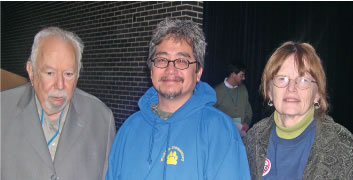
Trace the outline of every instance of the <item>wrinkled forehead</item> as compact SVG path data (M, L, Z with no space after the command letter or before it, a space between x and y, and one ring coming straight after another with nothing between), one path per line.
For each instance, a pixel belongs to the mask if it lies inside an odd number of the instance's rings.
M305 56L301 56L303 57L299 58L295 56L294 59L294 71L295 69L298 73L300 77L301 76L310 75L311 77L312 71L313 73L310 63L309 65L308 58Z
M192 55L193 57L193 50L189 43L184 39L183 38L177 39L173 36L167 36L166 38L162 38L164 39L158 44L155 53L154 51L154 56L165 55L169 54L168 53L167 51L174 51L178 52L175 54L182 57L188 57L189 59ZM162 44L166 45L164 44L168 44L172 43L174 45L169 46L168 50L167 50L164 48L162 48L164 50L161 50ZM180 50L183 49L184 51L179 51L181 52L177 51ZM190 47L191 53L189 50ZM186 53L185 51L186 49L187 51ZM165 47L164 45L163 47ZM180 47L181 49L179 49Z
M45 64L53 64L53 63L66 65L71 66L76 69L77 64L76 59L76 55L75 50L72 44L69 40L67 40L53 36L52 36L41 40L38 50L38 54L36 58L37 66L40 64L40 65Z
M69 53L71 53L75 54L75 50L74 43L69 39L56 35L51 35L49 36L43 37L39 42L39 46L38 50L40 51L47 50L61 49L65 48L71 52Z
M273 77L278 74L278 73L282 68L284 64L291 63L295 63L290 65L293 65L293 69L292 70L296 71L299 75L300 76L311 75L312 73L311 66L306 57L307 56L303 56L299 57L295 54L290 54L290 55L280 58L278 64L277 62L277 66L275 66L273 71L272 76Z
M173 42L178 43L182 42L185 43L183 42L187 43L192 49L192 43L190 38L188 37L186 37L180 34L173 33L171 34L166 35L164 38L163 37L160 43L165 40L173 40Z

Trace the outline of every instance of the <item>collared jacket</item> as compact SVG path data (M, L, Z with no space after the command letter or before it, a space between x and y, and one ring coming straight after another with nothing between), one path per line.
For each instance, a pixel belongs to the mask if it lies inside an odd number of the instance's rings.
M139 101L140 110L128 118L118 132L113 145L109 159L109 166L106 180L207 180L241 180L250 179L249 169L244 145L235 126L230 118L222 112L212 106L216 100L216 96L214 90L207 84L203 82L198 82L194 90L194 93L184 105L183 105L166 120L163 120L152 111L151 106L158 103L158 93L152 86Z
M52 160L39 118L33 87L28 83L19 87L1 92L1 179L4 180L67 180L99 180L104 179L107 168L109 151L115 134L115 121L111 110L102 102L95 97L77 88L76 88L71 100L70 105L62 131L59 140L54 160Z
M315 114L316 130L314 141L303 175L303 180L353 180L353 135L344 127L334 122L332 118L327 115L319 115ZM244 143L246 147L249 163L252 180L258 180L262 179L265 162L271 131L274 125L273 113L271 116L262 120L254 125L248 132L244 139Z

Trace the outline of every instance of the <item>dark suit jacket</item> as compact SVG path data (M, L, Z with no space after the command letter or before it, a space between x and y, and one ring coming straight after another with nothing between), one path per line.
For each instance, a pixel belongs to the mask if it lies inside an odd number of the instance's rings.
M107 160L112 142L115 134L115 122L111 110L99 100L95 97L77 88L74 93L58 145L54 161L51 158L40 122L35 100L34 91L30 84L30 82L22 86L2 92L1 95L1 179L6 180L44 180L57 179L57 177L61 180L97 180L104 179L107 167Z

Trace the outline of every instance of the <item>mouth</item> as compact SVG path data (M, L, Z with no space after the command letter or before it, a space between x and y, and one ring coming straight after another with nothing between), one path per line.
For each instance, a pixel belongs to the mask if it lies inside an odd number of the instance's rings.
M172 82L170 83L179 82L184 82L184 79L178 76L164 76L160 78L159 81L160 82L166 82L164 83Z
M49 97L50 101L54 104L59 105L63 104L65 102L65 98L63 97L56 97L53 96Z
M287 103L296 103L300 102L300 100L296 98L284 98L283 101Z

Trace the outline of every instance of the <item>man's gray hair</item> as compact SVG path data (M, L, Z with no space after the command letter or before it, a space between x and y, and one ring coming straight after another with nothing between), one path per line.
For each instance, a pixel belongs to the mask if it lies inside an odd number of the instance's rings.
M156 50L156 46L158 45L166 38L172 37L176 40L184 40L189 43L192 48L193 52L193 56L194 56L199 65L197 71L197 73L200 67L204 67L204 60L206 47L207 43L205 41L205 37L203 32L196 22L189 20L179 20L177 19L175 20L168 18L159 23L154 31L152 38L149 45L149 54L147 62L149 68L151 69L152 64L151 60L154 55Z
M35 72L37 55L41 40L42 40L48 37L52 36L66 40L70 41L75 50L75 54L77 65L77 77L79 77L80 70L82 66L81 60L84 47L84 45L82 41L79 37L79 36L72 32L67 31L62 29L58 27L47 27L38 32L35 36L34 41L32 47L30 58L29 60L32 61L32 67Z

